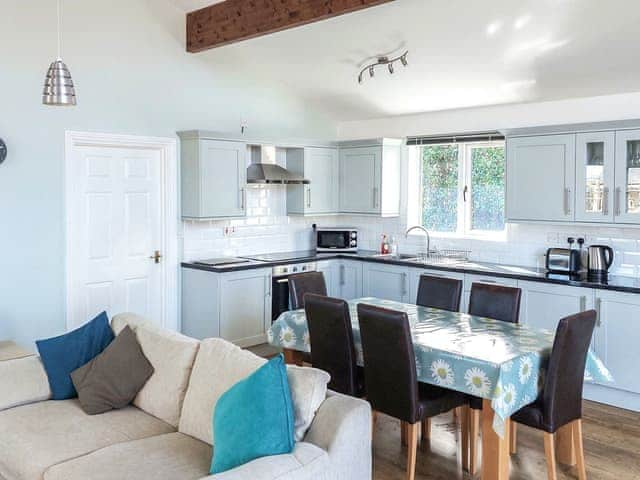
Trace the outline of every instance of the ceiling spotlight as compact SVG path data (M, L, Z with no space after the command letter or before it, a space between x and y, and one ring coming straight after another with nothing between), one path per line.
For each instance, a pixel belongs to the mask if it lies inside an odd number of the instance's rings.
M363 73L368 70L370 78L374 78L376 67L386 65L390 74L394 74L394 62L400 61L404 67L408 66L407 56L409 51L405 51L402 55L392 58L384 56L378 58L376 62L365 66L359 73L358 78L358 83L362 84L363 80Z

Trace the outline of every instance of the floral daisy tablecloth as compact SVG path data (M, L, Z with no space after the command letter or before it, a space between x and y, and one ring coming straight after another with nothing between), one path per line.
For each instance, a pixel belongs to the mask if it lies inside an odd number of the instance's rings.
M357 314L357 303L365 303L406 312L411 325L419 381L448 388L490 400L495 411L494 428L499 435L504 435L504 420L524 406L533 402L541 389L555 334L551 331L534 329L525 325L508 323L461 313L456 313L370 297L349 301L355 344L358 355L358 363L362 365L362 352ZM309 334L304 310L294 310L283 313L273 324L268 333L269 343L275 346L305 352L310 352ZM612 377L599 358L589 350L585 374L585 380L603 383L612 382Z

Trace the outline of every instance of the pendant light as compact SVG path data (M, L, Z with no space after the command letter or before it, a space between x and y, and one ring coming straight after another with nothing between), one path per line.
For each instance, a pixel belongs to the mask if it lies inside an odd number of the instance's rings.
M43 104L54 106L76 106L76 95L73 80L70 72L66 65L61 58L61 20L62 16L61 7L61 0L57 0L57 43L58 55L57 60L51 63L47 72L45 79L42 100Z

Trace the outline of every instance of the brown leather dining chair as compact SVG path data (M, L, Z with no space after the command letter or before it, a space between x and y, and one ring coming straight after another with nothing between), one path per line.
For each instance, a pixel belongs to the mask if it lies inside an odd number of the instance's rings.
M418 382L414 348L408 318L405 312L400 312L360 303L358 307L358 318L364 357L365 383L367 390L367 399L371 404L374 416L380 412L400 420L406 432L408 447L406 479L411 480L415 479L415 468L417 451L418 427L432 417L466 404L465 394ZM429 439L424 436L429 430L423 429L423 442Z
M290 275L288 278L290 305L293 310L305 308L304 297L306 293L311 293L326 296L327 292L326 284L323 272L311 271ZM312 356L307 353L303 353L301 361L312 364Z
M327 289L324 276L322 272L312 271L290 275L288 278L289 288L289 293L291 308L295 310L300 309L305 307L304 299L305 293L311 293L319 295L327 296Z
M331 377L328 387L332 390L351 396L362 396L364 392L363 371L357 367L357 359L353 336L353 329L348 304L344 300L308 293L304 297L306 317L309 330L310 342L312 352L313 366L329 373Z
M424 275L420 275L416 304L421 306L445 310L449 311L458 312L460 307L460 303L463 286L463 281L449 278Z
M512 421L543 431L548 474L548 480L556 480L555 431L567 425L571 425L579 479L586 480L586 474L582 435L582 397L586 360L596 321L596 310L590 310L563 318L559 322L542 391L535 402L522 408L511 417Z
M494 284L478 283L473 283L471 289L468 313L472 315L512 323L519 323L519 318L521 298L521 289ZM469 396L469 402L470 412L468 416L469 424L468 428L469 432L470 455L469 470L473 476L478 470L478 450L480 415L482 408L482 398ZM516 427L512 422L510 436L512 441L511 446L512 452L516 439Z

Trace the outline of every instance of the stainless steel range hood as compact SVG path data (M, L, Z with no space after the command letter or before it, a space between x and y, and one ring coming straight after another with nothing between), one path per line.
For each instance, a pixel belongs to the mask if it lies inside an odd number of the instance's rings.
M247 184L265 184L270 185L285 184L309 184L310 181L276 164L276 150L275 146L265 145L260 145L256 146L251 146L251 158L252 162L247 169Z

